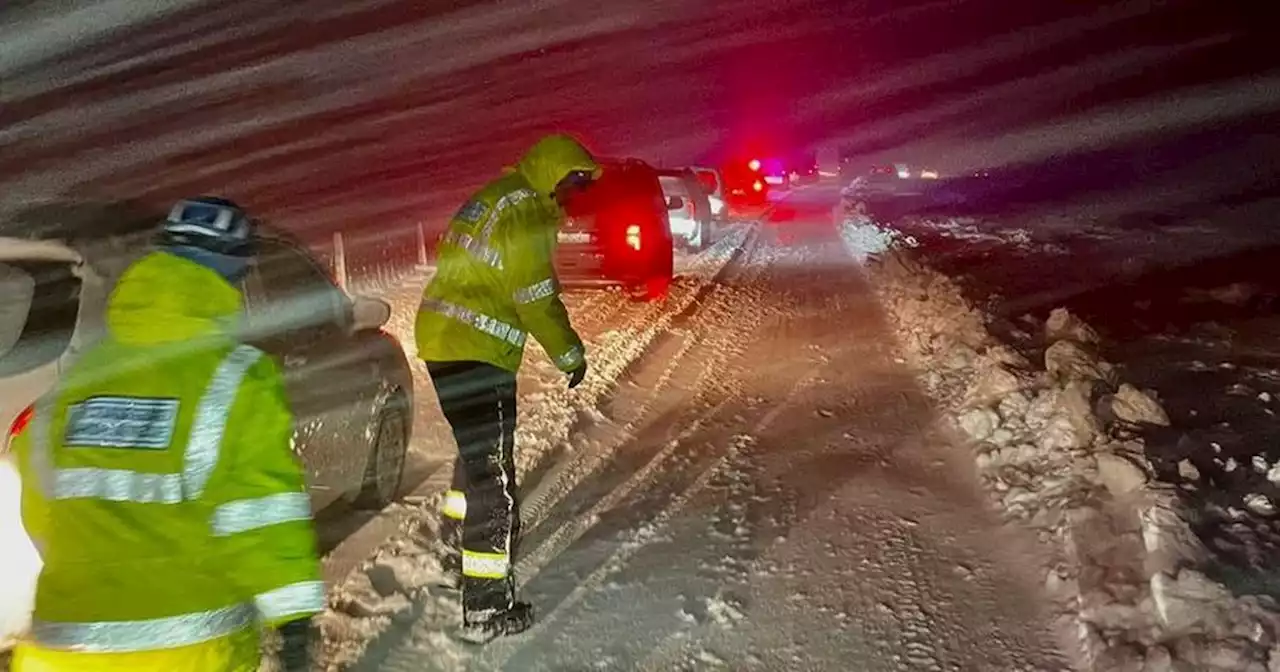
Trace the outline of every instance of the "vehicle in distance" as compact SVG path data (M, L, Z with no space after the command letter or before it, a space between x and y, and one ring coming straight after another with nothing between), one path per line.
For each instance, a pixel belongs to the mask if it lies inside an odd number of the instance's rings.
M752 157L738 157L726 161L721 168L721 176L723 180L727 206L730 212L745 214L742 210L762 206L767 203L770 188L762 171L764 165L760 159Z
M695 172L690 168L659 169L659 180L669 205L668 215L673 239L688 251L700 251L710 244L713 219L710 200Z
M724 180L719 170L714 168L699 166L693 166L692 168L709 201L713 221L720 225L727 222L729 213L727 207Z

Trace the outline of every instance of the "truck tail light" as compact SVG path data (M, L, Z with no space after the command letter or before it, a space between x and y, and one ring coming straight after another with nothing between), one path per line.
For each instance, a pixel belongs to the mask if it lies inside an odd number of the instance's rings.
M634 224L628 226L626 230L626 244L634 250L639 251L641 248L641 229L639 225Z

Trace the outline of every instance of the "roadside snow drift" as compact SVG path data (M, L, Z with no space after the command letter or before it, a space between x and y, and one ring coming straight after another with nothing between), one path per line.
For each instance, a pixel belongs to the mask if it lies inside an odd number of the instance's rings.
M1264 596L1235 597L1200 571L1206 558L1183 517L1174 494L1154 483L1136 429L1144 425L1168 425L1168 417L1152 394L1120 381L1113 366L1100 357L1099 337L1091 327L1059 308L1043 326L1043 361L1034 363L990 334L987 317L966 300L955 282L920 263L902 236L871 221L855 204L845 201L844 240L856 256L868 259L869 274L897 333L901 349L925 388L938 402L950 430L969 440L978 471L994 503L1008 520L1029 526L1054 550L1056 561L1045 569L1045 585L1061 609L1063 626L1074 633L1091 670L1175 670L1263 672L1280 669L1280 613L1274 600Z

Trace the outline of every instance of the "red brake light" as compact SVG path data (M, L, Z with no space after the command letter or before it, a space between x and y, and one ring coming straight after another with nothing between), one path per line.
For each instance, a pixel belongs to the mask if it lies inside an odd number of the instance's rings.
M9 440L21 433L28 427L34 416L34 406L28 406L14 419L8 431L7 438Z
M635 223L627 227L626 232L626 245L637 251L641 250L641 227Z
M759 192L763 191L764 185L760 180L756 180L752 186L754 191Z
M748 163L748 168L752 171L759 171L761 167L761 162L757 159L751 159Z

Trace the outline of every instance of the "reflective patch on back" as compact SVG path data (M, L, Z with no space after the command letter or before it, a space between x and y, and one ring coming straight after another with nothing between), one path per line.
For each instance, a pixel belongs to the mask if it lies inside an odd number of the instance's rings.
M482 202L473 200L463 205L455 216L456 219L472 224L479 222L489 208Z
M70 447L86 447L163 450L169 447L176 427L179 404L177 399L105 396L92 398L69 407L63 445Z

